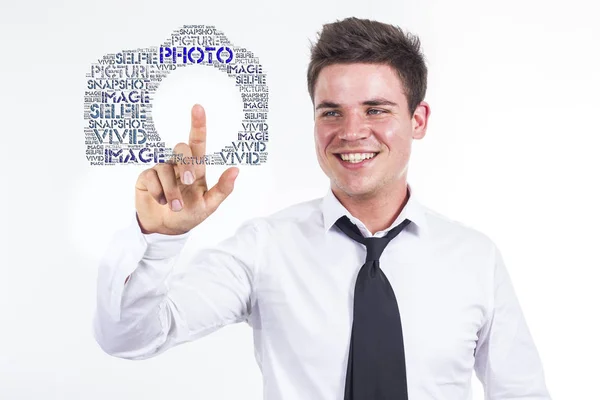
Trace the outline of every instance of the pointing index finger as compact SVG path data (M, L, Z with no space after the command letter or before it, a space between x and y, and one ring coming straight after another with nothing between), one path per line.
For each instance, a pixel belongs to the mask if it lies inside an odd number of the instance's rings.
M202 160L205 155L206 147L206 116L204 108L199 104L195 104L192 109L191 122L191 126L189 138L189 145L192 151L192 155Z

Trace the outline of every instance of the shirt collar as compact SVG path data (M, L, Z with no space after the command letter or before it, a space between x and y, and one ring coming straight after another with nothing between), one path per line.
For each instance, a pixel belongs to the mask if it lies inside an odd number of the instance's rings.
M415 197L413 189L411 185L407 183L409 197L405 205L396 219L391 226L380 232L380 234L372 233L378 236L383 235L406 219L413 221L406 229L413 231L419 236L422 236L427 230L426 216L423 207ZM321 203L322 212L325 231L329 231L338 219L345 215L357 226L365 237L372 236L363 223L349 212L339 201L333 193L333 191L329 188Z

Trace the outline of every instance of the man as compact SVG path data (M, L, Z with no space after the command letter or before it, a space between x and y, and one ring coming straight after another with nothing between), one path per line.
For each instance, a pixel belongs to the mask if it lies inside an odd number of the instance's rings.
M315 146L321 167L332 183L324 198L298 204L265 218L257 218L243 224L235 234L212 249L200 250L187 270L171 275L174 262L192 229L208 218L232 191L238 168L226 169L215 186L208 190L204 164L160 164L143 172L136 183L137 222L120 234L99 268L95 338L107 353L123 358L142 359L155 356L176 345L200 338L227 324L246 321L254 328L257 360L265 377L264 399L307 400L469 399L473 368L484 386L487 399L550 400L539 358L499 252L487 236L437 214L418 203L406 179L412 141L425 136L430 109L424 100L427 72L418 39L391 25L350 18L326 25L312 51L308 74L308 87L314 107ZM205 155L206 115L199 105L193 108L189 144L179 143L173 151L192 158Z

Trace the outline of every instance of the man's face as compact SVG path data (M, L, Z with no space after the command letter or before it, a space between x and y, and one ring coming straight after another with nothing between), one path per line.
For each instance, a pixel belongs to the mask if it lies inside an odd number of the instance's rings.
M315 114L315 145L320 166L331 181L334 192L341 191L351 197L366 198L401 190L405 181L412 140L422 138L425 133L429 108L425 101L421 103L412 116L409 112L403 85L394 69L388 65L357 63L353 64L333 64L322 69L315 84L314 96Z

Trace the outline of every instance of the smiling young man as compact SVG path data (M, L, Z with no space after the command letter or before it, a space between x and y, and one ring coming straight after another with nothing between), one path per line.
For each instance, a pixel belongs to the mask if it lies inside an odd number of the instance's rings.
M136 217L129 228L119 232L101 263L98 276L98 299L94 325L95 338L105 352L118 357L138 360L155 356L176 345L203 337L227 324L245 321L253 328L257 359L264 377L265 400L400 400L469 399L473 369L484 386L487 399L550 400L541 363L502 259L494 243L483 234L433 212L418 202L406 180L412 141L425 136L430 109L425 99L427 71L417 38L392 25L350 18L326 25L312 51L307 83L314 106L314 135L319 164L332 183L323 198L297 204L268 217L252 219L243 224L234 235L213 248L199 250L187 268L173 274L174 264L192 229L208 218L232 191L238 168L227 169L214 187L208 189L203 164L159 164L141 173L136 184ZM205 155L206 116L201 106L193 107L189 142L176 145L175 152L198 157Z
M423 101L409 105L399 72L392 65L381 63L366 63L364 58L358 57L359 63L335 63L325 66L319 72L314 66L309 72L317 76L311 93L315 107L315 142L318 159L322 169L331 180L331 188L336 197L352 215L362 221L372 233L389 227L399 214L407 197L407 172L412 140L421 138L425 135L428 117L430 112L428 104ZM421 98L425 91L425 65L421 63L420 68L410 73L423 75L423 86L417 89ZM365 42L364 46L373 47L372 52L382 51L375 44ZM388 54L389 58L403 58L401 54ZM418 48L412 56L418 59Z

